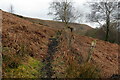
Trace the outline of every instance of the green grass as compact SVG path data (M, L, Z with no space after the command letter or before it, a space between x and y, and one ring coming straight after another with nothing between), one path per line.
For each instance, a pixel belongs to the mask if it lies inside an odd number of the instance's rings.
M28 61L23 63L24 64L22 64L17 68L13 68L15 69L8 68L5 70L6 74L4 75L6 79L7 78L39 78L40 74L40 70L42 66L42 63L39 61L31 57L28 57Z
M39 78L41 75L40 68L41 70L43 63L42 65L41 60L37 60L36 58L30 57L29 52L29 48L23 44L21 44L21 46L20 44L17 52L14 48L8 47L4 47L2 48L3 50L2 56L3 60L2 68L3 78Z

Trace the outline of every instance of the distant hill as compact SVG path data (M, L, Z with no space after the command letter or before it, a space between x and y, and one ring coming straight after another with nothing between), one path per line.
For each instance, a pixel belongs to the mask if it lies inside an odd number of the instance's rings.
M48 20L44 20L33 18L24 17L17 15L18 16L30 21L34 23L39 24L50 27L55 28L61 29L65 27L65 24L63 22ZM69 26L74 28L74 32L81 35L85 35L85 34L88 30L93 29L93 28L85 24L71 23L70 22Z

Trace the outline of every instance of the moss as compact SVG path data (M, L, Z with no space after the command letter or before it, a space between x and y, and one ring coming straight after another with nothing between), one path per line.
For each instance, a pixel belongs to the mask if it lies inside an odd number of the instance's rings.
M14 69L8 68L4 71L7 73L4 74L5 78L39 78L40 74L39 70L40 72L40 68L42 68L42 63L39 61L31 57L28 57L28 61L23 63L24 64L22 64L17 68Z

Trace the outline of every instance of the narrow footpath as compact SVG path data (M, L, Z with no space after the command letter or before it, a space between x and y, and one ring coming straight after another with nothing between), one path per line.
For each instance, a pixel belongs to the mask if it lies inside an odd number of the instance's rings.
M58 38L59 37L55 38L50 38L49 41L47 54L46 58L43 60L43 64L44 62L45 66L44 65L41 71L44 73L42 77L45 78L52 78L52 76L54 73L54 71L52 69L52 64L51 66L53 59L53 57L55 53L57 50L58 42L59 44Z

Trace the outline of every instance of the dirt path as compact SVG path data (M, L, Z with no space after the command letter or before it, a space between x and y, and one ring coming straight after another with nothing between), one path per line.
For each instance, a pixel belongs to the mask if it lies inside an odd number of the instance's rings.
M43 62L45 65L42 69L43 74L44 73L42 77L45 78L52 78L52 76L54 73L54 71L52 69L52 65L51 64L53 60L53 57L55 53L57 50L58 42L59 44L58 38L50 38L49 41L47 55L46 57L43 61Z

